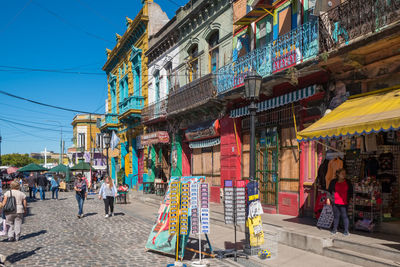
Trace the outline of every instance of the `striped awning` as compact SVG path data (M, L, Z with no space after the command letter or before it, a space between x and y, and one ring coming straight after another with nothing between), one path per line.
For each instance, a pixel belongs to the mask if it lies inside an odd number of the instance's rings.
M220 144L220 137L216 138L215 138L198 141L194 142L190 142L189 145L189 146L191 149L202 148L215 146Z
M313 96L316 92L316 85L313 85L284 95L273 98L257 103L256 104L258 109L257 112L261 112L272 109L291 103ZM250 115L248 108L248 106L238 108L230 111L230 117L233 118L241 117Z

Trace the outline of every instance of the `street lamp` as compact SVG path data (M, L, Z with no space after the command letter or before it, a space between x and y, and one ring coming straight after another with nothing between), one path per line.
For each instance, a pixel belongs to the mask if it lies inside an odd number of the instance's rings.
M111 137L109 133L104 133L103 138L106 149L106 157L107 174L109 177L109 157L108 152L110 145Z
M245 88L245 95L246 99L251 101L250 105L248 109L250 113L250 171L250 180L255 180L255 119L257 108L255 101L259 96L261 85L262 77L258 73L254 71L250 71L247 75L244 80Z
M250 113L250 169L249 173L250 177L250 181L254 181L256 177L255 170L255 160L256 162L255 153L255 119L257 108L255 102L259 97L262 79L262 78L257 72L253 71L249 71L246 76L244 80L245 90L245 96L247 100L250 100L250 105L248 109ZM250 232L248 227L246 225L245 232L245 245L244 250L246 254L253 255L252 250L250 244Z

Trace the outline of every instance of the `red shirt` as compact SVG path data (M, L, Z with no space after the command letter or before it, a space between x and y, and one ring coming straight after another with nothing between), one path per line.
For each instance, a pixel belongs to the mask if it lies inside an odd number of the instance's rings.
M348 185L346 181L342 181L344 182L336 182L335 187L335 191L334 196L335 200L335 204L340 205L347 205L348 203L347 199L348 189Z

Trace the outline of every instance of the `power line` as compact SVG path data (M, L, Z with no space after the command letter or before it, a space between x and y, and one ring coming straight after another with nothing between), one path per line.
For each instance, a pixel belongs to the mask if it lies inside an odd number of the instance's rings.
M24 67L12 66L0 65L1 68L5 68L12 69L14 70L10 70L4 69L5 70L0 69L0 71L6 71L4 72L11 71L23 71L42 72L47 72L62 73L67 74L94 75L105 75L105 73L99 72L88 72L70 71L64 70L50 69L46 69L32 68Z
M42 9L48 13L52 15L65 24L69 26L86 34L87 35L100 40L110 43L115 43L102 37L87 31L86 30L71 23L67 20L53 11L47 8L40 4L36 1L33 1L34 4Z
M21 128L15 127L17 126L12 126L10 123L6 122L7 123L9 128L13 129L15 128L21 132L27 134L29 136L31 136L39 138L44 140L48 140L59 141L59 140L48 138L47 137L45 138L46 137L36 135L25 131L20 129Z
M9 123L18 125L26 127L28 127L36 129L51 131L59 132L59 130L47 128L36 126L29 125L24 123L16 122L6 119L2 118L0 118L0 121L8 122Z
M51 115L58 118L60 117L58 115L50 114L48 113L35 110L28 109L23 107L16 106L8 104L7 104L0 102L0 105L2 105L6 106L20 110L25 110L31 112L35 112L40 114ZM70 121L69 118L68 121Z
M96 115L104 115L102 114L96 113L83 111L72 109L61 107L53 105L47 104L29 99L11 94L7 92L0 90L0 94L7 95L7 96L15 98L29 102L40 105L53 108L62 110L67 111L79 113L91 114Z
M32 1L33 0L28 0L24 6L7 22L9 23L7 23L0 29L0 33L4 32L15 20L25 9Z
M33 121L29 121L18 119L19 122L27 123L31 123L43 125L48 126L60 127L60 126L64 128L73 127L70 125L59 125L46 123ZM15 119L15 117L11 117L3 114L0 114L0 118L7 119Z

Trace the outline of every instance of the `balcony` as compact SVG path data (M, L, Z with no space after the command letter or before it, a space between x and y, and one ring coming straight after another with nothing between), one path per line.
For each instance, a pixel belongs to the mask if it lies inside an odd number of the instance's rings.
M320 45L322 51L328 51L339 48L346 45L360 37L373 33L381 31L390 24L400 21L400 0L349 0L324 13L320 17Z
M110 114L106 114L101 118L100 127L99 127L101 131L108 130L117 130L119 122L118 117L118 115L116 114L108 113Z
M208 74L180 88L176 91L170 92L168 97L168 101L167 108L168 116L175 115L181 112L184 112L203 105L210 101L212 99L216 97L216 88L214 84L214 74Z
M168 98L164 98L147 106L143 108L142 113L142 121L145 123L153 121L160 119L165 119L167 112L167 108Z
M261 48L255 49L245 56L241 57L236 61L230 63L221 68L217 72L217 82L218 94L222 94L236 88L243 86L246 73L250 70L256 70L263 78L316 57L319 52L318 35L318 20L314 20L300 26L294 30L284 35L277 37L279 38Z
M144 106L144 97L140 96L130 96L127 98L119 103L119 115L120 113L119 119L120 121L131 120L131 119L140 118L141 112Z

